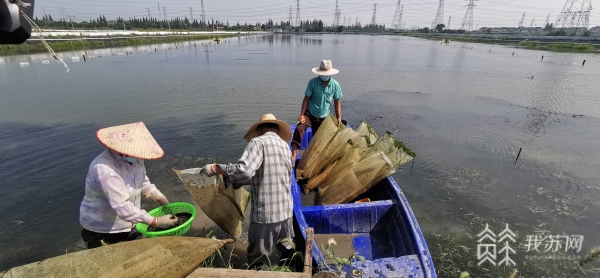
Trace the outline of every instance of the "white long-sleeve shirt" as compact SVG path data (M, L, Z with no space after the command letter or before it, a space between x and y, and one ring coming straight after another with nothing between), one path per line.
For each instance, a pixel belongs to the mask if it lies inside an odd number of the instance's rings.
M139 222L150 224L154 219L144 210L140 209L140 202L141 196L155 199L165 196L149 181L142 159L132 164L125 161L121 155L108 148L93 160L89 168L85 183L85 195L80 207L80 224L87 230L100 233L117 233L130 231L133 225Z

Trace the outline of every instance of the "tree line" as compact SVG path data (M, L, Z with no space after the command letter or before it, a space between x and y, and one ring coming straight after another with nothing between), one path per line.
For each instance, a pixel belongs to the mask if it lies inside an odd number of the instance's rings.
M226 30L229 31L265 31L277 29L288 32L336 32L349 31L372 32L379 32L385 29L385 25L369 25L363 26L359 23L351 26L325 26L322 20L309 20L301 21L299 26L294 26L293 22L285 21L275 22L270 19L263 23L259 22L250 23L244 22L242 25L239 21L231 25L228 20L224 21L214 20L214 19L203 21L196 19L190 20L187 16L182 18L178 17L171 19L164 19L153 17L130 18L126 19L119 17L115 20L107 20L104 15L100 15L96 18L92 18L77 22L71 17L54 19L49 13L40 19L37 17L33 20L40 28L53 29L94 29L117 30L132 30L167 29L198 31Z

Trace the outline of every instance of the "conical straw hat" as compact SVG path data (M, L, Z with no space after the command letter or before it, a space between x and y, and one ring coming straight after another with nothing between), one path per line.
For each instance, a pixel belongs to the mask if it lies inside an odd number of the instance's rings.
M110 127L99 129L96 135L98 140L105 146L110 149L121 154L141 159L154 160L161 158L165 153L155 140L143 122L142 122Z

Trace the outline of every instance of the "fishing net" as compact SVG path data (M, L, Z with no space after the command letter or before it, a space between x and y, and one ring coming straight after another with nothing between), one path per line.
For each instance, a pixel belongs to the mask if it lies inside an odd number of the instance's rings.
M0 277L4 278L13 277L128 277L184 277L193 271L199 264L229 241L203 238L185 237L158 237L124 242L72 253L17 267L12 268L4 272L0 272Z
M338 204L350 201L388 176L394 173L396 168L412 159L416 155L392 134L388 132L380 138L375 130L364 121L355 131L344 126L338 127L332 113L325 120L313 138L299 163L296 171L298 179L308 179L304 187L305 193L317 187L321 188L320 195L322 204Z
M221 175L217 175L210 177L203 173L202 168L192 168L179 171L175 170L176 173L203 212L222 229L235 238L239 238L242 233L242 225L244 221L244 216L249 203L250 193L242 188L235 190L231 187L226 189Z

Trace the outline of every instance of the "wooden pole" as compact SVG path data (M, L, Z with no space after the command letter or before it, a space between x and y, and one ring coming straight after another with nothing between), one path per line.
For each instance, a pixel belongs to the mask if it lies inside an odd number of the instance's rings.
M305 249L304 268L304 273L307 273L312 274L312 262L313 258L312 255L314 236L314 229L311 227L309 227L305 230L306 234L306 245Z

